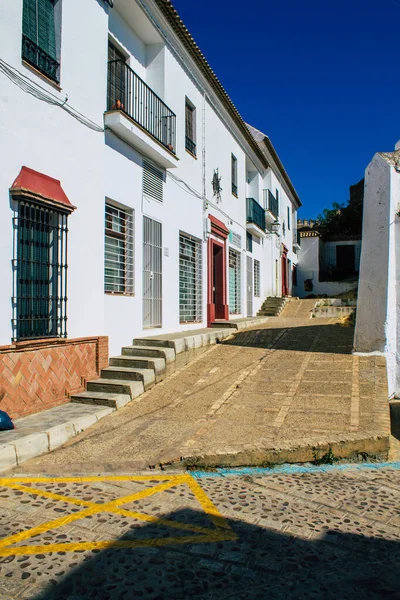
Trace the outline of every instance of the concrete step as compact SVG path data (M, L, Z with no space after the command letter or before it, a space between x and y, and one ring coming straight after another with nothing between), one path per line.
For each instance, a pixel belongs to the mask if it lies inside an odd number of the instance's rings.
M131 394L108 393L92 391L86 391L78 394L74 394L70 399L71 403L89 404L94 405L105 406L117 409L121 408L131 401Z
M104 392L113 394L129 394L132 399L143 393L144 389L148 389L154 385L155 379L154 371L146 370L148 375L147 384L142 380L127 380L107 379L101 378L87 382L87 391Z
M237 330L238 328L236 324L229 321L216 321L210 324L211 329L212 328L221 328L223 329L228 328Z
M166 368L166 361L164 357L149 357L137 355L135 356L132 355L128 356L120 355L122 356L111 357L109 360L109 365L113 367L139 368L152 369L156 372L156 379L163 374Z
M143 381L146 388L149 381L150 385L153 378L149 373L152 373L154 377L154 382L158 382L162 378L163 372L158 373L158 377L153 367L142 366L134 368L126 366L117 366L113 365L101 370L101 378L105 379L109 379L133 381Z
M173 347L170 340L161 339L153 338L134 338L132 344L135 346L159 347L165 347L163 348Z
M123 347L121 351L123 356L131 357L140 357L157 358L161 358L165 360L166 364L171 363L175 361L175 352L174 348L168 347L142 346L132 345L134 346L127 346Z

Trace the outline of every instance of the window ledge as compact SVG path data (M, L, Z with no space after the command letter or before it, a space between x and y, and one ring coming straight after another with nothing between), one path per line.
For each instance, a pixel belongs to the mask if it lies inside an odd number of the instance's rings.
M185 151L196 160L199 158L196 155L186 148L185 147Z
M25 67L44 81L53 87L58 91L61 92L62 90L61 86L58 84L53 80L45 75L40 71L37 69L32 65L23 59L22 60L22 65Z
M127 297L133 298L135 295L134 293L130 293L118 292L104 291L105 295L112 296Z

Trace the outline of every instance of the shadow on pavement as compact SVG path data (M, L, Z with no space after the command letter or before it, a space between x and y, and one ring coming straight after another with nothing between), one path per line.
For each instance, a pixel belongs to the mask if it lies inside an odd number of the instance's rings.
M223 341L222 344L236 346L260 348L272 348L276 350L323 353L346 354L351 354L353 349L354 328L350 327L346 327L336 324L325 324L323 325L303 326L299 325L287 327L269 328L239 332L232 340Z
M30 597L36 600L81 600L85 599L108 600L141 598L150 600L203 598L208 600L273 599L355 599L398 598L400 587L399 559L400 548L398 543L380 538L368 538L362 535L347 534L337 530L327 530L318 541L309 541L236 520L227 520L237 537L236 541L217 541L187 545L168 545L161 547L147 547L87 551L85 556L71 552L64 556L69 572L58 582L49 574L49 584L41 594ZM158 538L164 543L167 537L194 535L177 529L167 529L152 524L135 527L119 541L134 541ZM204 526L204 513L185 509L171 513L167 518L182 523Z

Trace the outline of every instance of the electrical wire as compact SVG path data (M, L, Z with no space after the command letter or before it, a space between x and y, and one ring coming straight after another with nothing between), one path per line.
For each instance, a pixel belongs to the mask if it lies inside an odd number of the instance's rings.
M85 126L97 132L104 132L104 128L100 126L69 105L67 96L62 102L55 94L50 92L0 58L0 70L10 81L16 85L23 91L31 95L39 100L60 108L67 112L71 116Z

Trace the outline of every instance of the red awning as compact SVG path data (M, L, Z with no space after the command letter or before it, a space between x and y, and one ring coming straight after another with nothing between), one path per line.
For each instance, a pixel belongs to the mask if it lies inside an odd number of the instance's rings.
M56 205L61 208L61 206L66 210L72 212L76 207L72 205L70 201L61 186L60 181L42 173L36 171L25 166L23 166L19 174L12 185L10 192L12 196L16 196L20 195L25 196L51 204Z

